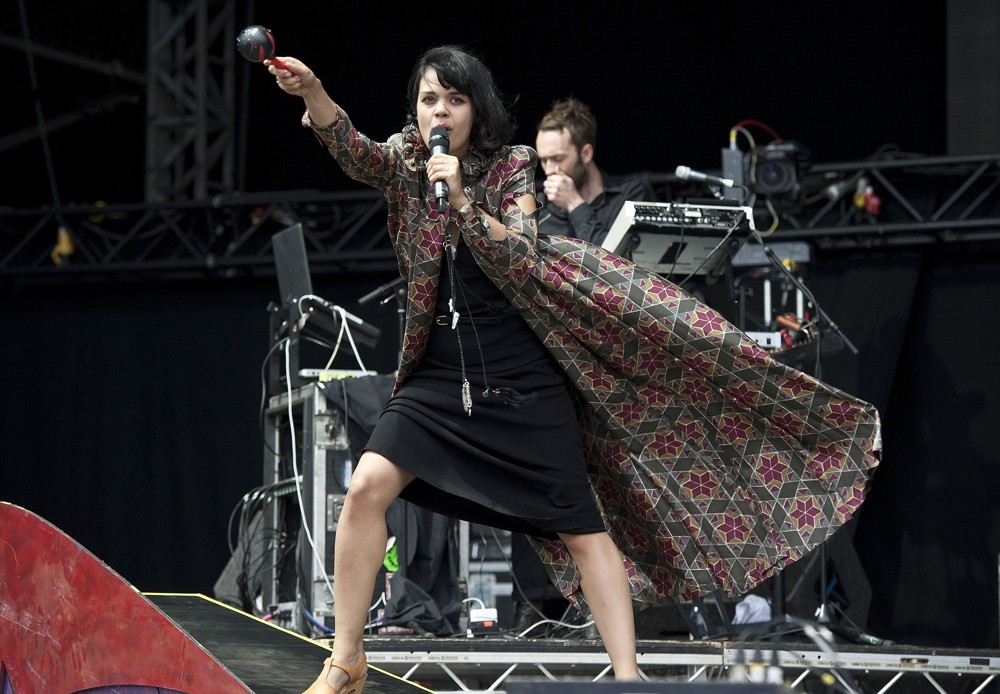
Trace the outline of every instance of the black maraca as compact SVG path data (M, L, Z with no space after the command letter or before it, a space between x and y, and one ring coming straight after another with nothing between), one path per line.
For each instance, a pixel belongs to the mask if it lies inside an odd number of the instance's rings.
M236 39L237 49L241 56L252 62L262 62L268 58L279 68L291 71L280 59L274 57L276 45L273 35L270 30L260 25L252 25L243 29Z

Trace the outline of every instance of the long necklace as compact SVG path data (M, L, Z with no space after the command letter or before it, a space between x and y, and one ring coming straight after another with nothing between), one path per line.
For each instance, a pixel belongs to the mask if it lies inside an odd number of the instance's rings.
M445 235L445 252L450 292L448 307L451 328L455 333L458 345L461 374L461 397L463 408L467 415L471 417L472 405L471 386L467 377L461 333L458 326L461 315L458 309L457 299L460 291L466 310L468 310L468 299L465 295L465 288L461 278L456 279L458 274L455 265L457 257L457 247L452 244L450 231ZM490 392L484 357L475 322L475 318L470 314L467 319L472 327L478 350L483 372L483 397L488 397Z

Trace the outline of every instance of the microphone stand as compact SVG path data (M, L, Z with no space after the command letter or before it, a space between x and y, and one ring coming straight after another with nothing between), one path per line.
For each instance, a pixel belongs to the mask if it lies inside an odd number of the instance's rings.
M399 343L397 366L401 360L405 325L406 287L406 281L404 277L399 277L381 286L358 299L358 305L364 305L377 299L380 304L385 304L395 296L397 303L397 316Z
M821 379L821 344L824 325L833 330L854 355L858 355L858 350L818 303L812 293L799 278L784 265L774 252L764 241L759 232L753 230L752 235L764 252L772 266L788 279L806 298L816 312L817 333L815 338L817 346L816 378ZM827 623L831 620L828 611L827 592L828 588L825 541L819 545L819 556L820 604L816 613L816 620L820 623ZM780 572L775 575L773 587L773 604L780 607L780 614L784 614L784 587L783 578Z
M406 280L402 277L399 277L379 287L358 299L358 304L363 306L377 299L381 305L386 303L392 296L396 289L404 285Z
M791 272L764 241L759 232L752 230L752 236L761 247L772 266L788 279L802 294L813 307L816 313L816 321L817 333L816 337L817 353L815 378L821 378L822 333L824 324L834 331L853 354L858 355L858 350L837 325L821 307L812 293L798 277ZM817 622L826 623L830 621L826 594L828 589L825 542L819 545L820 577L820 605L816 612ZM773 576L772 593L772 615L776 617L785 615L784 575L779 571ZM742 329L745 318L745 291L741 287L739 299L739 315ZM741 205L749 196L750 190L743 185L733 186L729 186L743 189L746 195L741 197ZM716 197L724 199L720 191L712 187ZM735 298L732 283L730 297ZM770 320L770 316L764 316L765 323Z
M822 328L824 324L834 331L843 341L853 354L858 355L858 350L837 325L821 307L811 292L800 279L785 266L770 247L765 243L759 232L753 230L752 235L764 252L772 266L785 276L806 298L816 311L818 332L817 339L817 346L819 350ZM818 362L816 377L820 378Z

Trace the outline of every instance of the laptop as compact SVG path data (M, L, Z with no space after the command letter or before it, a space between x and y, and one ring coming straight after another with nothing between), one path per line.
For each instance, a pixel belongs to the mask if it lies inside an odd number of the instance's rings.
M272 247L280 296L282 305L290 308L290 322L298 321L301 315L298 303L300 297L313 295L313 290L301 222L272 235Z
M302 224L297 223L272 235L272 248L282 306L288 309L289 325L299 325L302 333L322 342L332 345L336 343L340 332L340 326L343 318L351 330L356 342L374 348L381 334L380 329L356 316L314 295Z

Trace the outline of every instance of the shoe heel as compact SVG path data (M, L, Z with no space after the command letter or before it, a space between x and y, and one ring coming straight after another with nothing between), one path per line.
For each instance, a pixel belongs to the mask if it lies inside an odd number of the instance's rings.
M353 682L348 683L339 694L361 694L367 681L368 675L367 670L360 678Z

